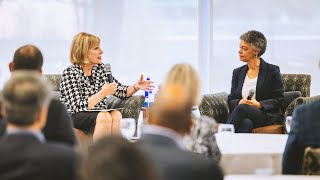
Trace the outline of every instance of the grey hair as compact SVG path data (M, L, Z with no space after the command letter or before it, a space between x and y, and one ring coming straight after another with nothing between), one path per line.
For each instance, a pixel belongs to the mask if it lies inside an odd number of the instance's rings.
M267 40L264 35L260 32L258 31L252 30L245 33L240 36L240 40L242 40L251 45L253 49L254 49L259 51L258 56L259 57L263 55L265 53L267 45Z
M50 97L49 93L50 87L37 71L26 71L18 70L13 72L11 77L4 87L2 93L2 98L3 102L2 105L2 109L4 117L8 122L18 126L28 126L33 124L38 117L40 111L42 107L47 107L50 101Z

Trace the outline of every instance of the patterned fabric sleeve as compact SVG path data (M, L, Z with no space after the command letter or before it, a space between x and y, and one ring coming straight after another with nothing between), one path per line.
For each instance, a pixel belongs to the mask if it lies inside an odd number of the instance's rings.
M75 70L71 68L67 68L67 69L63 71L62 78L60 85L60 89L61 93L60 99L66 106L69 112L73 113L73 114L78 112L85 111L88 109L88 97L82 97L81 89L82 89L79 85L80 77L79 73Z
M127 90L128 86L121 84L117 79L116 80L114 76L112 76L112 82L116 82L117 84L117 89L114 95L115 96L123 100L127 99ZM109 74L106 70L104 64L102 63L97 66L97 76L103 76L103 81L105 82L109 82L108 79L107 73L108 74Z
M117 83L117 89L114 95L115 96L119 98L124 100L127 99L127 90L128 86L124 85L121 84L118 80L113 77L113 81Z
M189 135L184 138L184 143L186 148L190 151L198 153L203 155L214 160L215 162L219 162L221 158L221 152L217 144L215 137L215 128L217 124L215 120L211 118L205 116L201 116L201 117L196 119L194 127Z

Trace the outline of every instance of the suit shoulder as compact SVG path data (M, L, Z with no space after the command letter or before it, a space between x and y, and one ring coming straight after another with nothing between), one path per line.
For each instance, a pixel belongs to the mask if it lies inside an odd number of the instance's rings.
M247 65L243 65L243 66L236 68L233 70L233 73L237 73L241 70L245 68L246 68Z
M59 111L59 112L64 109L66 109L65 105L58 99L54 99L54 98L50 101L49 108L50 109L52 109L54 111Z
M280 67L276 65L272 64L266 62L267 66L268 65L270 70L273 71L280 71Z
M212 159L206 157L201 154L199 154L192 152L190 152L184 151L189 154L187 157L192 165L192 166L196 166L202 169L207 172L207 176L211 176L214 179L223 179L224 174L220 166Z
M75 154L75 152L71 145L66 144L51 142L47 142L43 144L42 143L41 149L39 146L39 149L44 150L46 150L48 153L57 152L71 154Z
M314 101L316 102L306 103L308 104L303 104L297 107L296 110L298 112L310 112L308 111L314 112L318 112L316 111L320 112L320 101Z

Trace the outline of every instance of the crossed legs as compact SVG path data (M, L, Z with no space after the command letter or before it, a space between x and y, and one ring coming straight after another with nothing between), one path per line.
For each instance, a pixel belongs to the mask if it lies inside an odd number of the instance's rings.
M227 124L233 124L235 128L235 132L238 133L251 133L252 129L255 128L263 126L265 121L267 120L267 117L265 113L259 109L249 105L244 104L240 104L233 110L229 117L227 121Z
M111 135L119 135L120 133L120 121L122 117L121 113L119 111L115 110L114 110L110 112L101 112L97 115L94 132L93 133L93 141L95 141L100 138L104 136Z

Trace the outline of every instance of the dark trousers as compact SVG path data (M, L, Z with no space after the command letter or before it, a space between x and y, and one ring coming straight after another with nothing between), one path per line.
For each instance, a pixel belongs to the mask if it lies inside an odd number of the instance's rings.
M227 122L225 123L229 124L233 124L235 129L236 134L237 133L251 133L252 129L255 128L259 127L264 126L265 123L267 119L267 117L266 113L257 108L254 107L246 104L239 104L232 112L229 116Z

